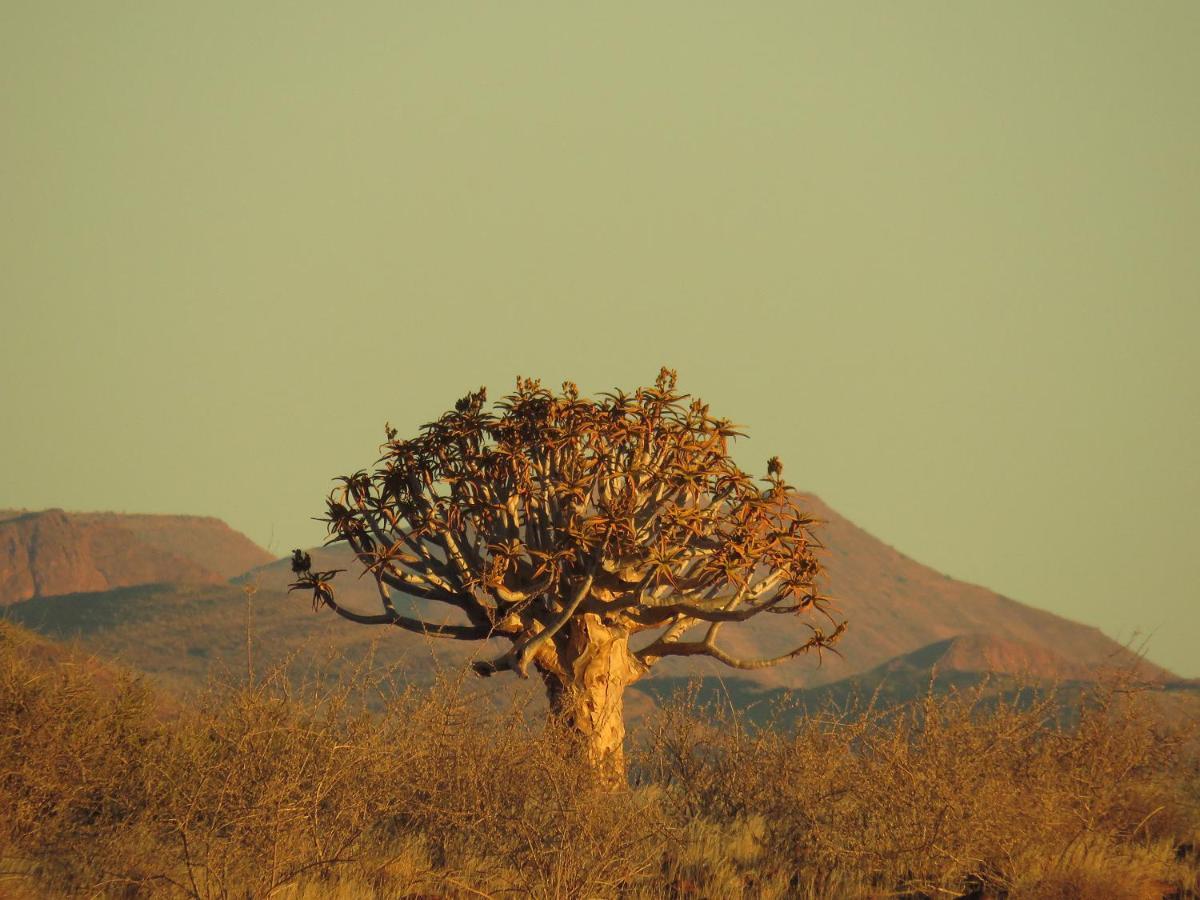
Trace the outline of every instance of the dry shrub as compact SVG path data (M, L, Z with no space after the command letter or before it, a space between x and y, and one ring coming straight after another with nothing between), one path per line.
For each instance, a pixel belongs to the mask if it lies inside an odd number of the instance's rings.
M383 896L470 894L478 884L533 897L604 896L655 876L670 825L659 809L631 792L606 792L579 757L561 752L567 737L554 729L532 728L520 707L497 716L456 681L444 681L427 690L405 689L365 667L336 688L293 688L279 671L249 688L215 688L167 720L158 715L146 687L132 677L98 683L80 665L41 666L17 632L0 624L0 852L0 877L35 883L41 892L213 897L327 893L355 883Z
M978 693L932 698L899 711L809 714L792 730L749 731L733 718L680 703L662 710L635 744L632 790L606 790L554 726L533 725L519 706L498 715L453 678L427 690L405 689L365 664L345 685L295 689L279 673L249 687L216 689L165 717L144 685L131 677L96 677L96 668L73 658L46 663L37 646L0 622L0 892L7 896L362 897L823 897L883 896L1140 897L1195 889L1196 769L1180 734L1153 715L1145 696L1110 689L1083 702L1068 725L1058 724L1062 703L1049 695L999 703Z
M986 689L938 696L892 711L829 712L804 716L790 734L768 728L751 734L733 717L714 709L700 719L684 703L665 711L654 726L640 762L649 781L665 785L681 819L701 818L732 834L752 823L764 823L756 870L790 873L793 891L814 896L891 893L927 896L979 893L1016 896L1143 896L1165 882L1186 888L1194 884L1194 871L1177 858L1176 849L1192 842L1200 815L1188 731L1157 716L1151 696L1115 682L1082 698L1070 716L1054 693L1023 692L1007 700L988 695ZM1079 894L1063 894L1057 885L1085 882L1093 886ZM1093 887L1102 881L1112 886L1106 894Z
M97 679L95 668L80 658L43 661L44 646L0 622L0 857L4 858L4 873L23 868L70 880L100 878L104 859L130 854L130 827L151 803L150 787L140 775L154 746L158 727L153 718L153 698L141 683L126 675Z

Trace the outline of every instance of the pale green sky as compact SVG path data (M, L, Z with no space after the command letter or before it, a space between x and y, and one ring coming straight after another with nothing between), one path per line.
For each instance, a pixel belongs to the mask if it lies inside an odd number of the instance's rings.
M0 1L0 283L4 436L0 446L0 505L216 514L277 552L320 540L317 516L331 476L372 463L385 419L409 433L481 383L498 395L521 373L594 391L649 382L663 363L679 368L681 383L750 431L737 456L755 471L778 452L790 478L902 551L945 572L1127 637L1134 627L1155 631L1150 656L1186 675L1200 675L1200 482L1196 446L1200 431L1200 3L827 3L68 3Z

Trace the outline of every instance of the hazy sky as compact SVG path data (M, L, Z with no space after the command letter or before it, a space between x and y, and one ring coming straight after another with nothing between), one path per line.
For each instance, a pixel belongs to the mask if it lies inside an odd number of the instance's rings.
M920 562L1127 638L1134 628L1154 632L1150 656L1186 675L1200 676L1200 413L1200 2L833 3L66 3L0 2L0 401L0 506L215 514L278 553L320 541L322 501L332 476L373 463L386 419L407 434L483 383L498 397L521 373L594 391L649 383L663 363L678 368L682 384L750 431L736 453L756 473L778 452L790 479Z

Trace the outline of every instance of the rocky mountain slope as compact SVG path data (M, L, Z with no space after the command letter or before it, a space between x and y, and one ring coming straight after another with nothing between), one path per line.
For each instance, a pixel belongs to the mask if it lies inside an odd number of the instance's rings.
M937 642L965 635L983 635L995 640L986 644L956 644L960 662L970 658L977 669L986 671L990 663L986 653L1001 655L1003 642L1014 642L1031 648L1028 663L1046 677L1075 677L1079 665L1089 670L1129 664L1132 654L1096 628L1012 600L985 588L953 579L909 558L855 525L813 495L802 495L807 506L825 525L817 532L828 549L823 561L827 572L827 592L840 601L840 615L851 623L840 649L844 660L829 662L822 671L800 679L807 684L824 683L875 667L898 655L914 652ZM1166 677L1165 671L1146 662L1144 670ZM780 671L783 681L796 678L795 672ZM1051 652L1042 656L1035 648ZM761 641L770 638L763 630Z
M0 511L0 606L36 598L97 591L148 583L222 583L252 567L271 561L271 555L218 519L189 516L126 515L110 513L70 513L55 509L38 512Z

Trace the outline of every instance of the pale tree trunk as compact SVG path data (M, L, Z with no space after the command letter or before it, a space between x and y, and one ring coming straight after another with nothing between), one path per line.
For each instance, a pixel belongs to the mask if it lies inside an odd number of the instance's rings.
M565 640L556 648L556 665L551 669L541 669L547 688L552 714L578 738L585 760L605 782L618 786L625 778L623 700L624 689L646 672L646 667L631 654L628 645L628 633L624 629L604 624L598 616L590 613L575 617L567 627Z

